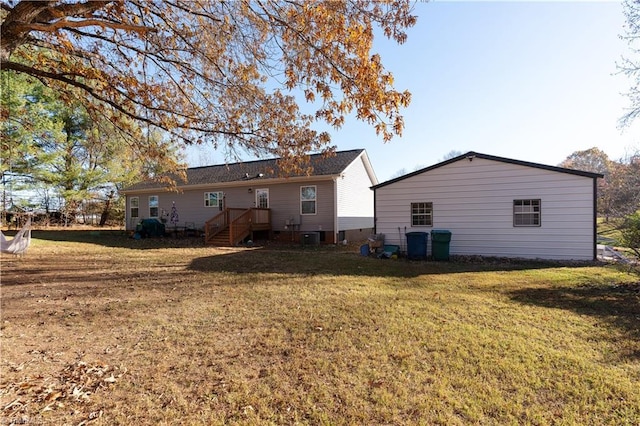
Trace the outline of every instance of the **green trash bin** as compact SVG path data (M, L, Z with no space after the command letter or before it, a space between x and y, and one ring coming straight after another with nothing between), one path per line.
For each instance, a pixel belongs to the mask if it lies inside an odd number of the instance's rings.
M432 251L433 259L438 261L443 260L449 260L449 247L452 233L447 230L431 230L432 246Z

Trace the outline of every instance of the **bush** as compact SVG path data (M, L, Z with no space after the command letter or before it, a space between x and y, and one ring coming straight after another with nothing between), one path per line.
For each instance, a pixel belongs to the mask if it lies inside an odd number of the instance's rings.
M626 217L623 227L621 230L622 237L621 239L622 245L631 249L636 255L636 256L640 257L640 211Z

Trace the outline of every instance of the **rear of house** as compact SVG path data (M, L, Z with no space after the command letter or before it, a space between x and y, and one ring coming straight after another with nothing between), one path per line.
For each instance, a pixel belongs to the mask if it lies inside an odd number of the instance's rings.
M279 172L277 159L263 160L186 169L187 182L178 182L179 192L171 192L152 182L142 182L126 189L127 207L126 230L134 230L143 218L155 218L166 221L167 229L184 227L188 223L205 232L208 226L232 226L230 222L248 210L252 210L250 235L259 230L267 238L284 241L298 241L309 233L320 242L334 243L346 239L364 239L373 231L373 193L369 187L378 183L365 150L338 151L334 156L312 155L309 162L314 171L308 175L283 175ZM180 217L176 224L171 222L171 213L174 207ZM259 221L263 226L259 229L255 226Z
M602 175L470 152L460 156L373 187L374 191L376 231L385 235L385 242L406 247L406 232L427 232L444 229L452 232L449 252L453 255L473 255L566 260L592 260L596 258L596 179Z

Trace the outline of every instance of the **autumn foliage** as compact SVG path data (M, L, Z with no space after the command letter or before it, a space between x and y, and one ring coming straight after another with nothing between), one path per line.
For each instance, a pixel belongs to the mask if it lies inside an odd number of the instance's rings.
M339 129L350 114L370 124L385 141L402 132L404 123L399 111L410 102L410 93L393 88L393 77L372 49L374 29L399 43L406 41L406 29L416 22L408 0L369 1L353 0L318 2L296 1L125 1L54 1L2 1L1 70L29 74L56 90L65 101L81 101L93 117L107 118L136 144L143 145L145 132L161 130L174 141L184 144L210 143L231 153L243 150L258 155L280 156L291 165L311 151L331 150L329 135L313 130L313 123L321 120ZM299 105L300 101L310 104L303 110Z

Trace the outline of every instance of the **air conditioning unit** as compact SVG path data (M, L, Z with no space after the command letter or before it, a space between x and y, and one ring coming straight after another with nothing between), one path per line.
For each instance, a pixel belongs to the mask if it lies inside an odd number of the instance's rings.
M319 245L320 241L320 236L319 232L305 232L301 234L302 238L301 237L302 245L305 246Z

